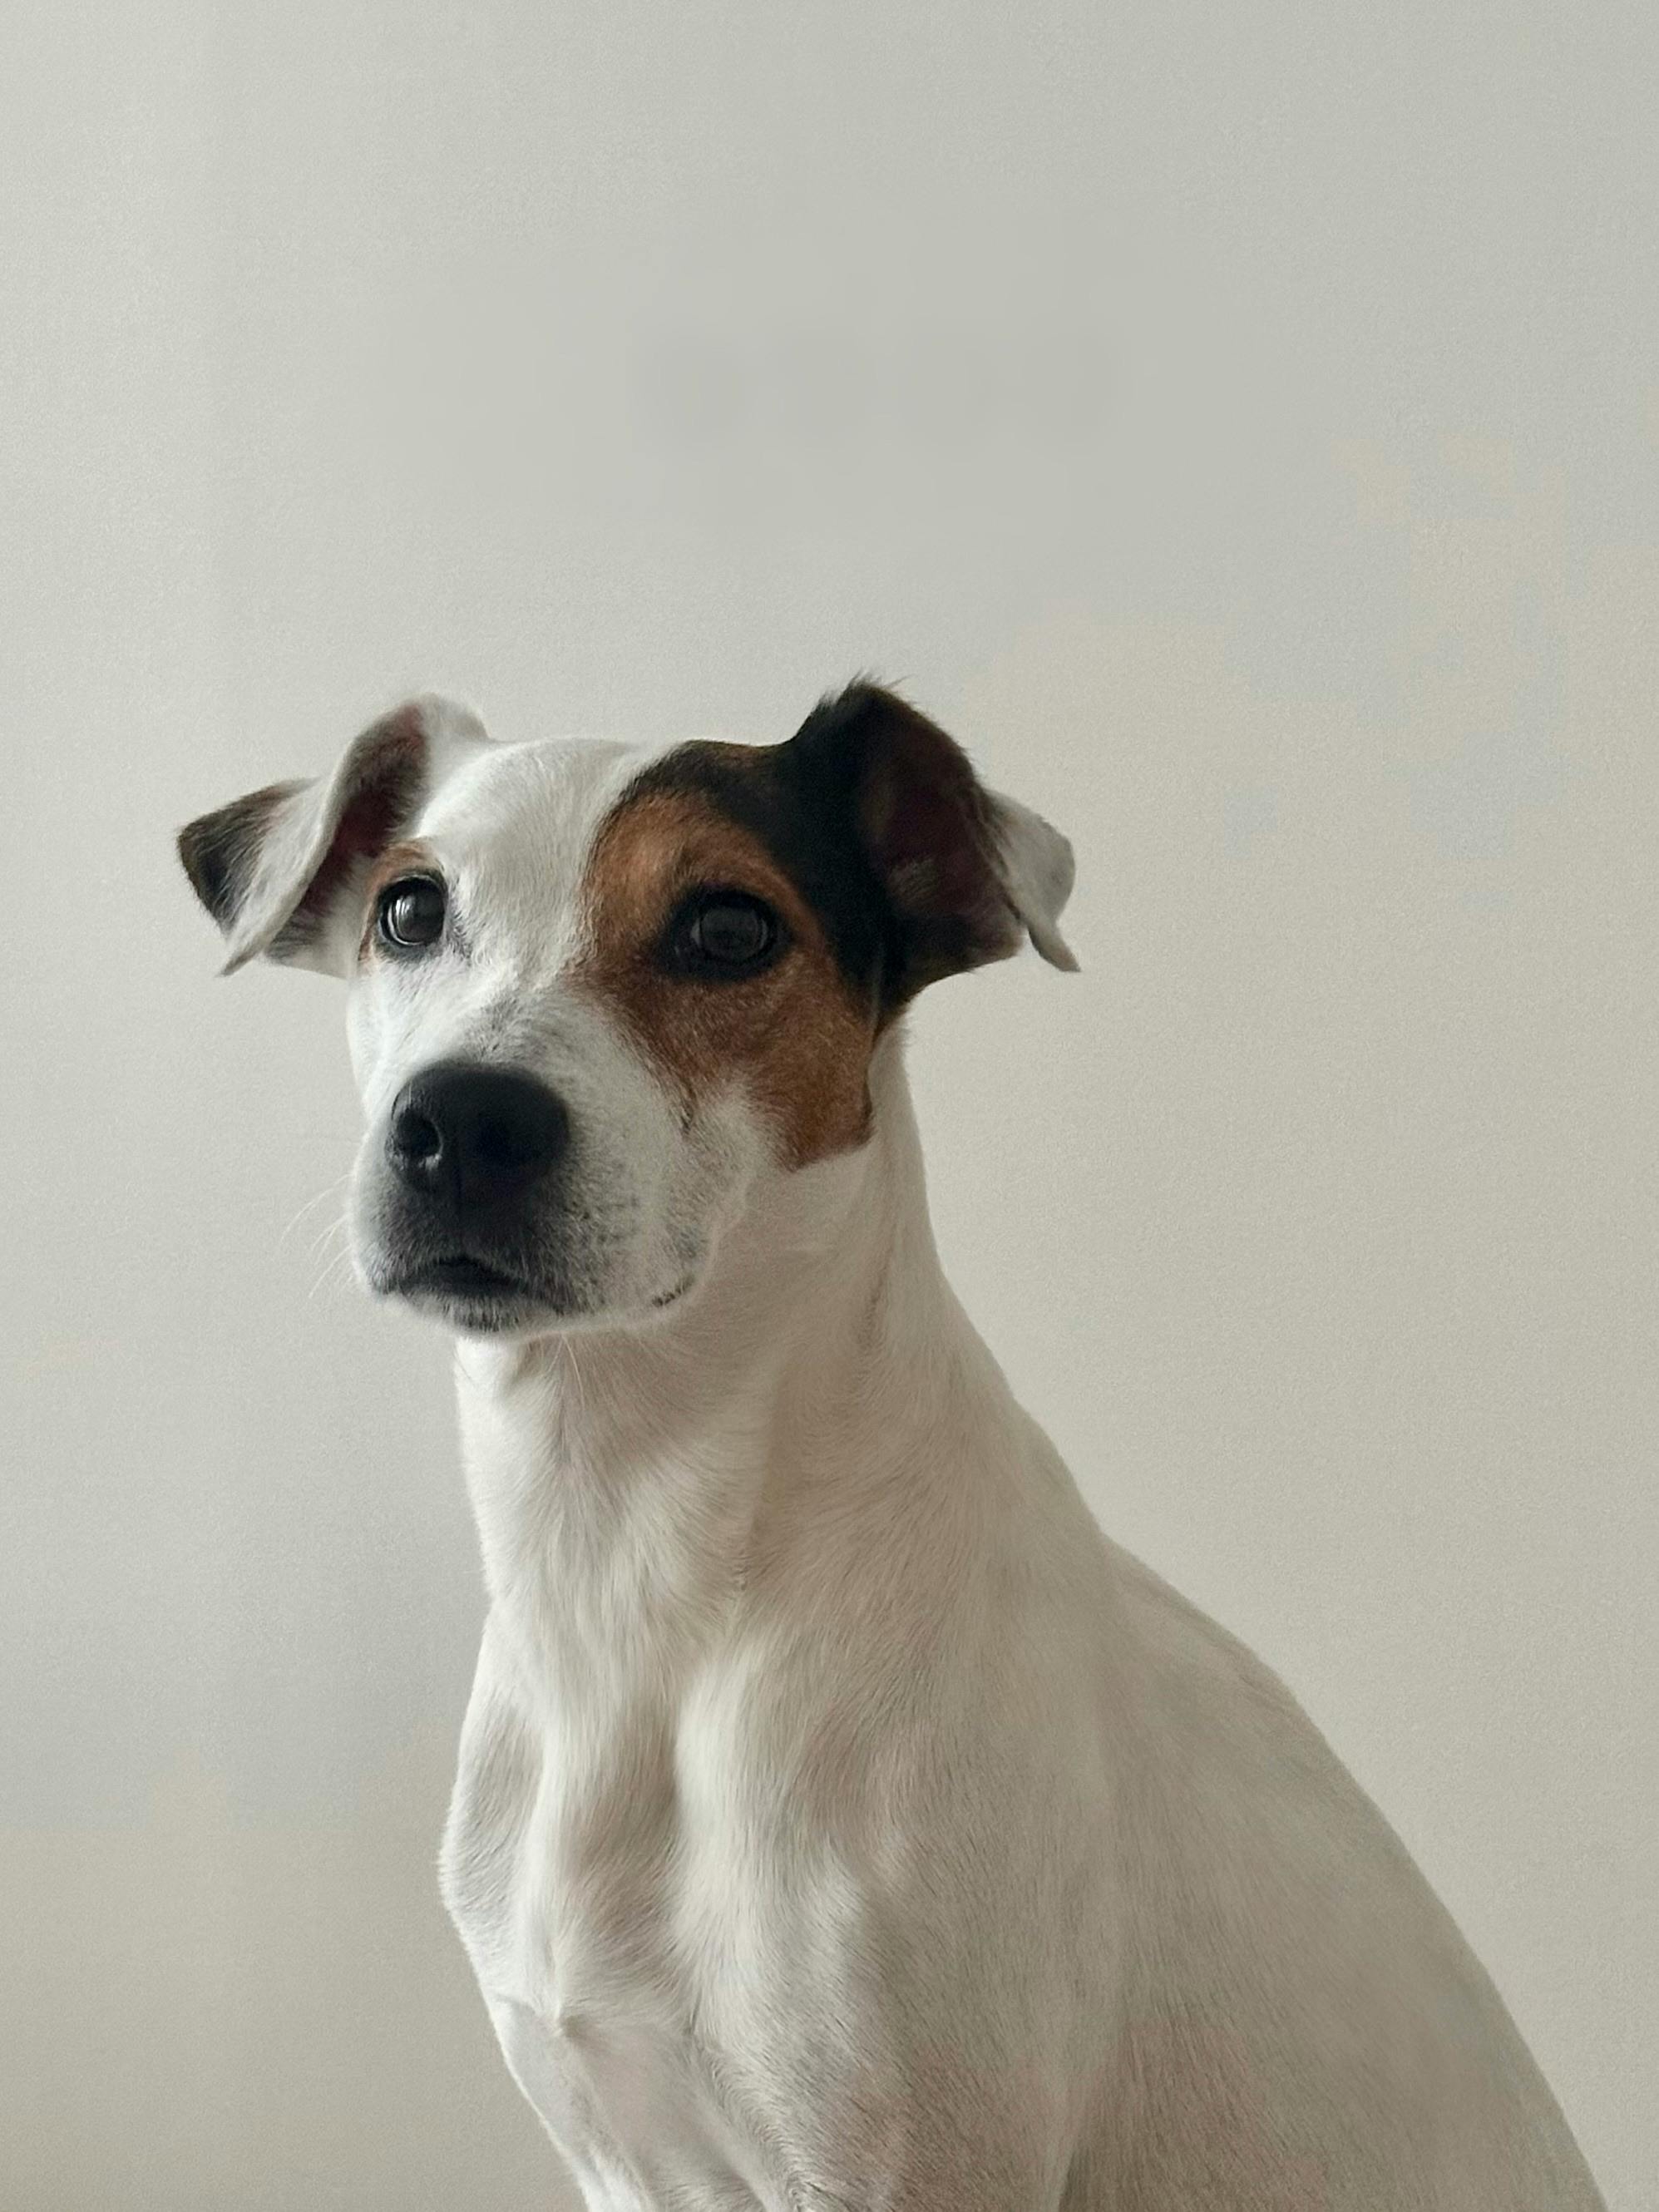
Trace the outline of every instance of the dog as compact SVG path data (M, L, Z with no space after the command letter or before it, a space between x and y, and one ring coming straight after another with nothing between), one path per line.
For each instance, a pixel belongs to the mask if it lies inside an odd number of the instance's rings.
M1059 969L1076 966L1058 927L1074 872L1070 844L1035 812L986 788L956 743L907 701L863 682L825 699L785 743L492 742L471 710L425 696L377 720L322 781L277 783L192 822L179 836L185 871L228 941L227 973L260 956L346 977L351 1054L368 1118L349 1212L362 1280L453 1331L463 1452L490 1601L440 1863L441 1886L512 2073L597 2212L1582 2212L1602 2202L1565 2123L1493 1987L1393 1832L1270 1670L1098 1530L1053 1445L1017 1401L942 1276L902 1060L904 1011L929 984L1032 946Z

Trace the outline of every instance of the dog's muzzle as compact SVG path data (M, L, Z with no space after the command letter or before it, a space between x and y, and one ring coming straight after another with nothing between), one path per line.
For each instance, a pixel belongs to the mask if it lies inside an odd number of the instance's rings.
M456 1061L435 1064L415 1077L395 1100L386 1123L385 1159L402 1192L395 1243L400 1249L384 1287L399 1294L453 1299L518 1300L540 1292L528 1234L532 1203L566 1158L570 1144L570 1116L562 1100L544 1085L521 1073Z

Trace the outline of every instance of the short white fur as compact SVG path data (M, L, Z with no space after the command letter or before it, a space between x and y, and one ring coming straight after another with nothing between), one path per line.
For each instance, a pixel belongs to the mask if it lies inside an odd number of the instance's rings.
M625 1029L568 987L582 926L573 900L595 829L641 756L595 744L490 748L459 720L414 833L444 858L470 933L469 957L376 971L352 986L351 1045L370 1122L356 1233L374 1279L373 1161L388 1101L422 1063L459 1051L528 1068L570 1095L585 1126L610 1132L590 1169L605 1310L582 1328L461 1339L455 1360L465 1471L481 1537L489 1607L441 1857L442 1886L512 2070L596 2212L1178 2212L1273 2206L1348 2212L1585 2212L1601 2202L1562 2118L1493 1989L1399 1843L1275 1676L1098 1531L1053 1446L1018 1405L940 1273L896 1026L877 1048L867 1144L789 1172L738 1087L691 1128ZM1041 829L1015 854L1022 915L1054 959L1070 865ZM647 1303L689 1261L696 1292L659 1315Z

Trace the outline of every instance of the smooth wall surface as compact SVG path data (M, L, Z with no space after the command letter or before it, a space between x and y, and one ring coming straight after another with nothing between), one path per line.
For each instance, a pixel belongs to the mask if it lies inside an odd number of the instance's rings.
M25 5L8 10L0 346L6 859L0 1547L0 2199L20 2212L520 2212L559 2202L550 2154L507 2080L436 1895L432 1864L482 1608L439 1338L360 1300L329 1237L356 1127L333 988L268 968L226 983L169 847L183 818L274 777L313 772L380 706L428 684L471 696L498 731L787 735L820 690L866 667L898 679L1078 844L1075 980L1026 960L932 994L911 1049L943 1247L963 1297L1111 1529L1269 1657L1395 1822L1492 1966L1620 2212L1659 2207L1659 1648L1656 1638L1655 868L1659 846L1659 54L1650 8L744 4Z

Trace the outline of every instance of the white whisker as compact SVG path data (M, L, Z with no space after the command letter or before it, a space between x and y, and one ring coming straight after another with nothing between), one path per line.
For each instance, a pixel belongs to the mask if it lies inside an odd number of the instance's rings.
M303 1202L280 1233L275 1249L279 1254L289 1237L303 1218L325 1200L337 1194L349 1180L350 1173L349 1169L345 1174L338 1177Z

